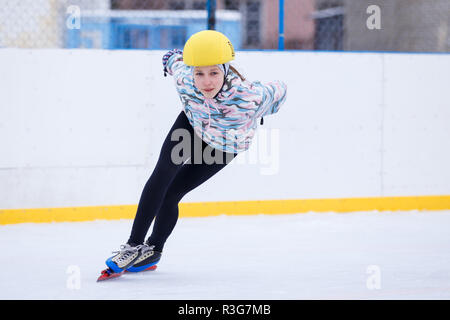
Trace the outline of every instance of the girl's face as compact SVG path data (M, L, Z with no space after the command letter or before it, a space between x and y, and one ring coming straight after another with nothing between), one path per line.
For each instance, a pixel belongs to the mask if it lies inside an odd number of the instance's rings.
M215 97L217 93L221 90L224 80L224 74L218 66L214 65L212 66L194 67L193 76L194 74L194 84L206 98L211 98Z

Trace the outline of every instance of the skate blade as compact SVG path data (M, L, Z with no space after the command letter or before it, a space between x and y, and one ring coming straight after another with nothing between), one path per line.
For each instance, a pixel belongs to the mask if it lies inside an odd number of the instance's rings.
M124 272L116 273L111 270L109 268L102 271L101 270L101 275L98 277L97 282L98 282L115 278L120 277L123 273Z

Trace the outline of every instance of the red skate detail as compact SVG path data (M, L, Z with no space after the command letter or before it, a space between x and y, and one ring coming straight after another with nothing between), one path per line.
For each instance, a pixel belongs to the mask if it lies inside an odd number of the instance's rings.
M119 277L124 273L123 271L119 273L116 273L109 268L105 269L106 270L101 271L101 274L97 280L97 282L106 280L114 278Z
M156 269L157 267L157 265L153 265L155 266L150 266L150 267L142 271L152 271Z

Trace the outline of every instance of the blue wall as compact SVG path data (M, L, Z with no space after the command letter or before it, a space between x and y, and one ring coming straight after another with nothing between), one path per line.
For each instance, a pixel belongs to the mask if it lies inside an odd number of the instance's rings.
M87 18L82 18L80 29L66 29L65 48L91 48L114 49L162 49L183 48L184 44L191 35L199 31L207 29L206 19L192 18L180 18L170 19L177 24L169 25L164 24L162 18L125 17L119 18L108 18L102 17L94 18L91 17ZM230 40L237 51L241 48L241 25L239 20L234 21L217 19L216 25L216 29L226 35Z

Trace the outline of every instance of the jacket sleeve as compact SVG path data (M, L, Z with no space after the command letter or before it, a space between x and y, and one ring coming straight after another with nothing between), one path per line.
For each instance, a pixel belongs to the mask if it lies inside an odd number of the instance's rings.
M179 72L180 71L189 67L184 64L182 54L177 52L173 54L168 58L166 66L165 66L167 73L173 76L176 76Z
M280 81L275 81L262 84L255 81L254 85L259 87L260 92L262 97L260 105L256 111L255 116L257 118L263 117L278 112L282 104L285 102L286 98L287 88L286 84Z

